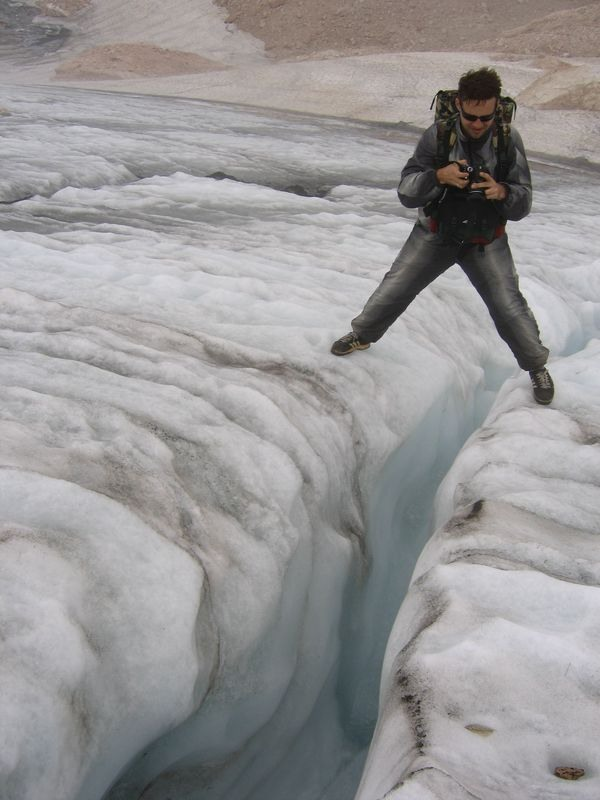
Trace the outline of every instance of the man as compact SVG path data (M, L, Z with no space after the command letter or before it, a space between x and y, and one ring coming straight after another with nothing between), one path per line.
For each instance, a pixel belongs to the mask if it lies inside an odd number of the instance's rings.
M331 353L340 356L365 349L378 340L421 291L453 264L458 263L485 302L499 334L508 345L521 368L529 372L536 402L546 405L552 401L554 394L553 382L545 366L550 352L540 342L538 325L519 288L519 283L503 222L522 219L530 212L532 191L529 167L520 134L512 128L505 157L501 159L495 146L496 111L501 93L501 80L493 69L483 68L468 72L460 78L456 100L457 114L454 139L443 165L439 167L438 126L434 123L422 136L413 155L402 171L398 194L403 206L419 209L417 222L393 265L358 316L352 320L353 331L333 343Z

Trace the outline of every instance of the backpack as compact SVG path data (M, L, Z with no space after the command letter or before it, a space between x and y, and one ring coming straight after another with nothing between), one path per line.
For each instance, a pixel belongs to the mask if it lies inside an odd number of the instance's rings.
M505 223L495 205L487 201L479 193L462 190L446 189L442 197L426 206L424 210L426 215L431 217L430 224L431 230L440 232L445 241L463 244L470 243L486 245L503 234ZM449 154L457 139L456 124L459 114L455 102L458 92L454 90L439 90L432 100L430 108L435 107L435 121L437 129L436 169L449 164ZM510 165L510 154L511 143L510 128L513 117L516 113L516 103L511 97L500 97L496 111L495 124L492 143L497 157L495 179L500 182L506 179Z

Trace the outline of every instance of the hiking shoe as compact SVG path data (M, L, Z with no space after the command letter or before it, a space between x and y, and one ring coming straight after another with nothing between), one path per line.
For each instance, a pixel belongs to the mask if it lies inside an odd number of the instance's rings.
M349 354L356 350L363 350L370 347L370 343L362 341L358 335L354 332L350 332L334 342L331 348L331 353L338 356L341 356Z
M551 376L545 367L537 370L531 371L529 373L533 388L534 397L537 403L545 405L550 404L554 395L554 385Z

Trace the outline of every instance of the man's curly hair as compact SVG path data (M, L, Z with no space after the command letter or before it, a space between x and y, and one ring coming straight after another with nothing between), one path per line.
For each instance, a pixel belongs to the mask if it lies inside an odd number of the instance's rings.
M501 79L494 69L484 67L476 70L471 70L460 77L458 88L458 95L461 100L483 101L500 97L501 91Z

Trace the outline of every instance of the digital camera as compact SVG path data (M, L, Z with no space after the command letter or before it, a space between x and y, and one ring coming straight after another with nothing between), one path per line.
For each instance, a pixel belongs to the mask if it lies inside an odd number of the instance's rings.
M459 167L460 171L468 174L468 192L473 198L480 197L485 200L485 193L482 188L474 189L473 190L472 185L481 182L481 172L487 172L487 167L484 165L478 165L460 164Z
M468 174L468 181L469 185L480 182L481 180L481 172L487 172L487 168L483 165L477 165L473 166L468 164L460 164L459 167L460 171Z

